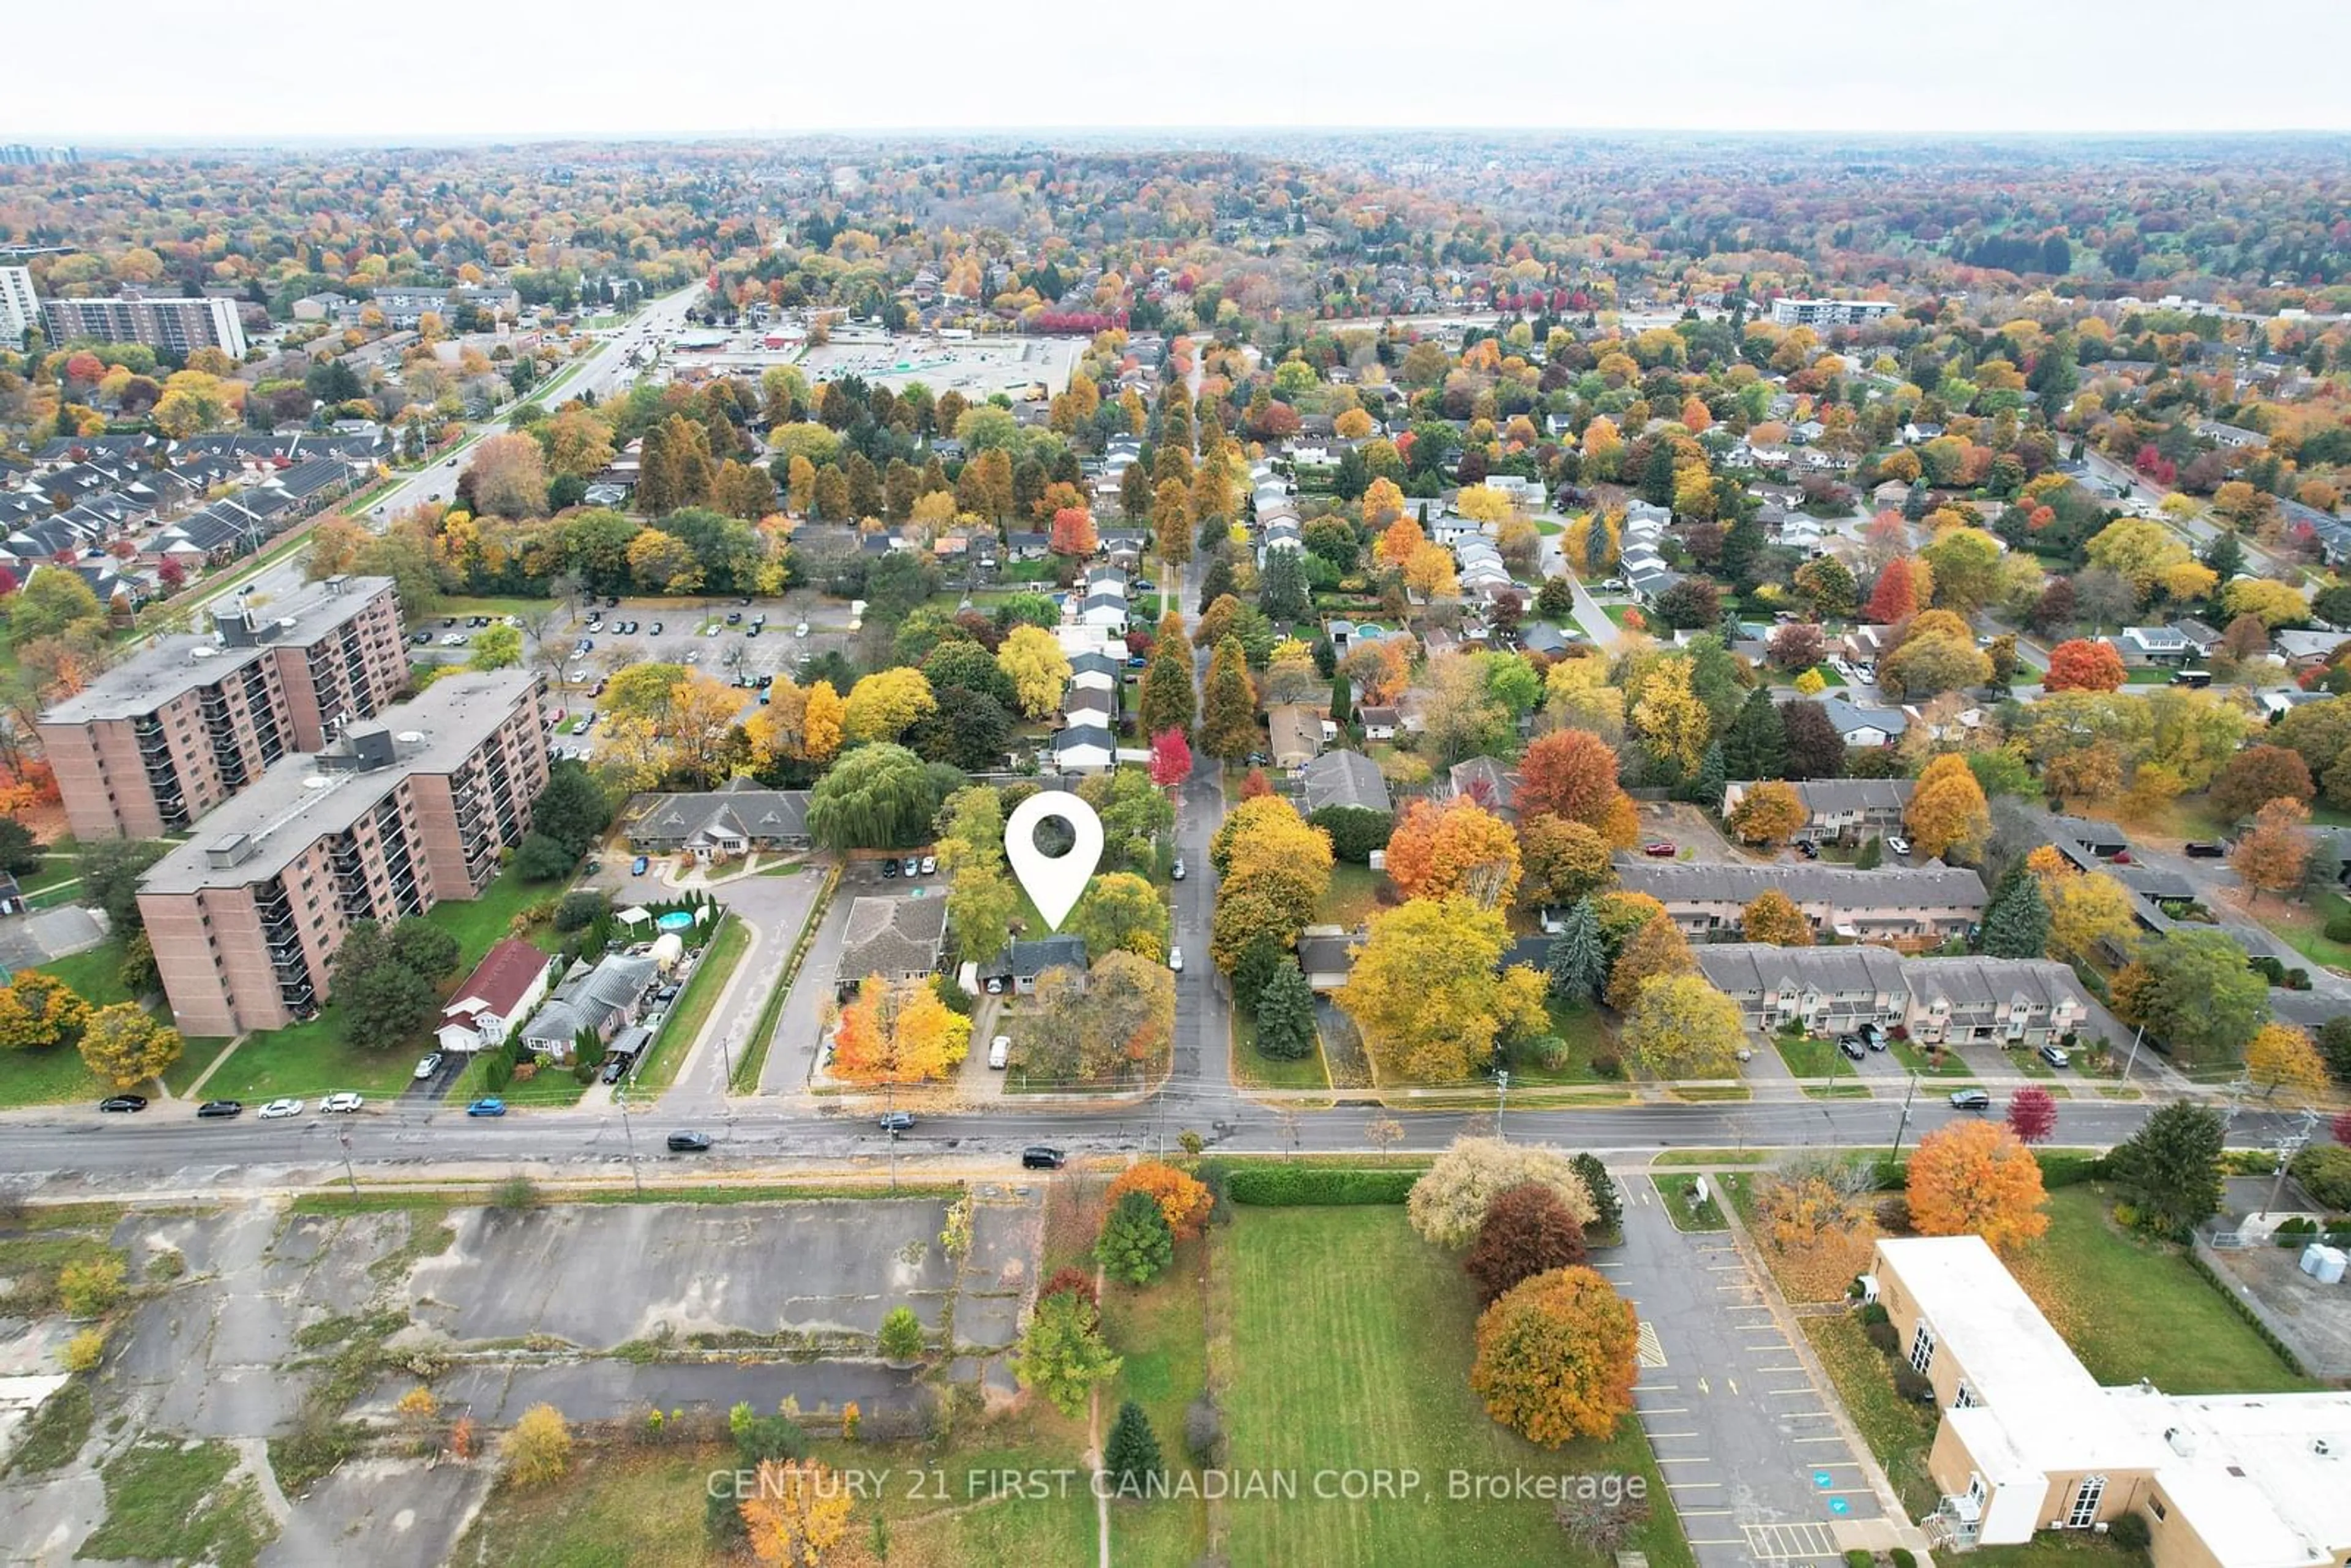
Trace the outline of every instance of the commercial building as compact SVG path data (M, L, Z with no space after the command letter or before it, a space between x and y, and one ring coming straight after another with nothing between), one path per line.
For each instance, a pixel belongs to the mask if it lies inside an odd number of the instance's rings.
M1782 298L1772 301L1772 321L1778 325L1826 326L1861 326L1892 315L1898 308L1895 302L1884 301Z
M129 294L109 298L52 298L41 302L50 345L59 348L77 341L134 342L183 357L203 347L219 348L233 360L242 361L247 346L235 300L206 298L149 298Z
M1657 898L1687 936L1700 939L1725 939L1742 930L1743 907L1766 891L1780 891L1798 907L1820 936L1901 946L1934 946L1963 933L1980 918L1986 903L1985 886L1976 872L1932 862L1918 867L1885 867L1866 871L1823 864L1773 865L1660 862L1624 854L1616 862L1621 888Z
M518 669L449 675L375 722L351 726L315 758L287 758L205 819L198 834L159 862L141 881L138 901L178 1027L187 1035L217 1036L279 1027L312 1013L328 997L332 960L353 925L423 914L442 901L477 898L496 875L501 850L519 843L549 771L541 677Z
M1904 1357L1930 1385L1943 1416L1928 1459L1942 1503L1925 1524L1938 1549L2022 1544L2041 1530L2095 1531L2131 1512L2147 1522L2152 1568L2332 1568L2351 1555L2351 1395L2340 1391L2183 1396L2165 1395L2147 1382L2119 1387L2100 1386L1980 1237L1880 1239L1865 1287L1886 1311Z
M1708 981L1737 1003L1746 1026L1766 1031L1794 1023L1817 1035L1850 1031L1865 1022L1904 1029L1923 1044L1987 1042L2035 1047L2060 1040L2089 1019L2089 1002L2068 966L2046 960L1985 957L1905 958L1888 948L1865 945L1800 947L1732 942L1698 946L1693 955Z
M35 296L30 270L24 267L0 266L0 344L21 349L27 329L41 320L39 304Z
M343 726L375 717L409 682L395 584L391 578L337 576L264 604L240 595L213 612L214 632L166 637L43 714L37 727L74 832L79 840L158 836L187 830L197 818L254 782L289 753L319 751Z

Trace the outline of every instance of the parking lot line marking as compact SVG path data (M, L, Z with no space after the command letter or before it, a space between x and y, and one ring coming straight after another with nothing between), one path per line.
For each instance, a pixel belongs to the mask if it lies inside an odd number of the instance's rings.
M1774 1374L1802 1373L1806 1370L1800 1364L1791 1364L1783 1366L1762 1366L1756 1369L1759 1374Z
M1639 1409L1638 1413L1645 1416L1655 1416L1668 1414L1687 1414L1687 1407L1648 1407Z
M1791 1441L1800 1443L1844 1442L1843 1435L1833 1434L1793 1437Z
M1717 1538L1699 1539L1696 1538L1689 1538L1687 1543L1693 1546L1719 1545L1746 1545L1744 1539Z

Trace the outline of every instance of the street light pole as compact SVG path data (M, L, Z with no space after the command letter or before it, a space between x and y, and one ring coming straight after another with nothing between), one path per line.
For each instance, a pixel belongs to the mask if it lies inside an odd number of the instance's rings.
M642 1176L634 1150L632 1129L629 1118L626 1090L624 1086L614 1093L613 1102L620 1111L623 1122L624 1134L635 1192L640 1197L643 1194Z
M1507 1069L1499 1069L1496 1073L1498 1103L1496 1126L1497 1141L1507 1141L1504 1130L1504 1115L1510 1075Z
M2120 1082L2126 1084L2129 1081L2140 1043L2143 1040L2145 1026L2143 1022L2137 1027Z

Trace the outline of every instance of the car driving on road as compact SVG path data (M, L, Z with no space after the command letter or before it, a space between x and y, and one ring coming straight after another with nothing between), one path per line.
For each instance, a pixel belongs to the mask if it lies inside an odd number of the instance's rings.
M501 1099L495 1097L485 1097L475 1100L467 1105L466 1113L469 1117L503 1117L507 1112L506 1103Z

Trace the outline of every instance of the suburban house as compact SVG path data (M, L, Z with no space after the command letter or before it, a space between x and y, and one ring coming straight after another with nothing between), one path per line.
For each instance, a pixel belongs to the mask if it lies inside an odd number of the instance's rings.
M456 991L445 1008L436 1039L439 1050L468 1053L506 1042L548 994L554 960L546 953L520 939L506 938L496 945Z
M1687 935L1703 939L1739 932L1744 906L1765 891L1781 891L1802 911L1820 936L1901 946L1934 946L1965 933L1981 915L1987 900L1983 882L1974 871L1930 861L1919 867L1885 867L1865 871L1825 864L1769 865L1656 862L1621 853L1616 860L1620 887L1658 898Z
M2119 651L2129 663L2179 665L2192 662L2201 651L2180 631L2169 625L2126 626L2121 632Z
M2351 1454L2351 1395L2341 1391L2169 1396L2147 1381L2111 1388L2099 1385L1983 1239L1971 1236L1879 1239L1862 1289L1886 1310L1907 1364L1929 1382L1942 1418L1927 1462L1942 1503L1925 1522L1932 1542L1956 1548L2022 1544L2042 1530L2095 1531L2134 1512L2148 1524L2152 1568L2325 1568L2351 1555L2351 1490L2341 1473Z
M1116 763L1116 739L1109 728L1094 724L1072 724L1055 733L1048 746L1055 766L1063 772L1098 772L1109 769Z
M1323 737L1322 714L1303 703L1277 704L1267 710L1270 756L1276 767L1289 770L1301 767L1321 753Z
M1116 691L1072 684L1065 694L1062 710L1064 726L1080 726L1109 729L1120 705Z
M1451 796L1468 796L1506 820L1516 821L1515 797L1520 776L1490 758L1478 757L1453 765L1447 775Z
M1310 926L1301 935L1296 946L1297 959L1311 989L1318 994L1330 994L1345 984L1353 969L1353 949L1365 940L1368 934L1363 931L1349 933L1336 926Z
M1899 737L1908 727L1909 716L1900 708L1864 707L1830 694L1818 699L1837 732L1848 746L1882 747Z
M1372 740L1394 740L1401 722L1397 711L1393 706L1373 705L1356 709L1356 718L1362 727L1366 738Z
M647 993L659 971L653 956L610 954L591 968L584 958L573 963L545 1004L523 1025L523 1038L533 1051L566 1061L572 1060L575 1041L583 1030L591 1030L599 1041L610 1041L617 1031L636 1022Z
M1089 958L1083 939L1066 933L1040 939L1011 942L994 960L977 969L977 977L990 995L1009 991L1023 996L1034 994L1038 978L1048 968L1061 967L1073 971L1082 990Z
M1394 810L1388 788L1375 763L1363 753L1343 749L1328 752L1308 763L1302 772L1302 807L1308 815L1329 807L1352 807L1384 812Z
M884 980L917 980L928 977L938 965L946 930L947 904L944 897L864 896L856 898L851 906L835 973L836 992L845 1000L867 977L878 975Z
M1993 1043L2038 1047L2074 1033L2089 1017L2089 1002L2068 967L2050 961L1983 957L1903 957L1888 948L1866 945L1802 947L1737 943L1697 946L1693 955L1709 983L1738 1004L1745 1025L1765 1032L1793 1022L1818 1035L1845 1032L1866 1021L1889 1030L1900 1026L1924 1044Z
M1852 838L1872 833L1899 832L1915 785L1910 779L1828 779L1790 782L1809 816L1799 836L1815 840ZM1755 780L1726 784L1721 810L1727 818L1757 786Z
M809 792L766 789L747 778L736 778L719 790L661 796L626 830L633 851L646 854L692 853L699 863L744 855L752 850L805 850L812 844L807 821Z
M1071 656L1070 683L1072 687L1113 692L1120 683L1120 667L1118 662L1098 651Z

